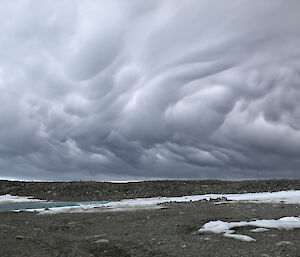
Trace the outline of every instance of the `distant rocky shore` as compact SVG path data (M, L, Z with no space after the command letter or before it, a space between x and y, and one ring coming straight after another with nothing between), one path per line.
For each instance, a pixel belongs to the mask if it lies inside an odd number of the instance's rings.
M111 200L118 200L127 198L146 197L169 196L176 196L215 193L236 193L273 191L290 190L300 190L300 180L270 180L228 181L206 180L172 180L150 181L123 183L97 182L93 181L73 182L27 182L0 180L0 195L7 194L23 196L32 196L40 199L62 201L88 201Z

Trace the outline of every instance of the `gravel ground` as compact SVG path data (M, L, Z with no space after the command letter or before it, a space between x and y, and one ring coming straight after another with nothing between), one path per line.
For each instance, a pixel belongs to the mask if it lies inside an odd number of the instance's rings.
M266 232L254 233L247 227L236 229L238 233L245 234L255 238L257 242L244 242L214 234L199 234L195 233L200 227L211 220L240 221L258 219L275 219L285 216L299 216L300 206L285 204L262 204L240 203L216 204L212 202L201 201L193 203L176 203L168 204L162 209L77 214L37 215L33 213L0 213L0 257L31 257L52 256L56 257L129 256L220 256L258 257L289 256L300 257L300 229L289 231L271 230ZM93 200L94 195L93 190L99 190L101 196L95 200L117 199L125 192L127 197L166 195L164 196L206 193L224 193L268 191L276 191L288 189L300 189L298 181L275 180L271 181L224 182L218 181L175 181L131 183L133 185L89 182L57 183L42 183L0 182L1 194L6 193L17 194L18 187L21 196L29 194L39 198L58 200ZM81 197L75 188L82 192L92 192ZM53 192L57 194L51 199ZM107 190L101 193L101 188ZM67 193L64 197L61 192Z

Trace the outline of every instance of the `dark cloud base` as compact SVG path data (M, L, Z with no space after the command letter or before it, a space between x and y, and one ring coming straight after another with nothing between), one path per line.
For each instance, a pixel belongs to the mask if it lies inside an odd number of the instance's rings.
M0 27L0 178L51 180L85 180L181 178L200 179L235 179L300 178L300 46L299 14L300 2L277 0L258 2L233 0L221 2L208 0L124 1L117 0L103 1L11 1L5 0L0 3L1 22Z

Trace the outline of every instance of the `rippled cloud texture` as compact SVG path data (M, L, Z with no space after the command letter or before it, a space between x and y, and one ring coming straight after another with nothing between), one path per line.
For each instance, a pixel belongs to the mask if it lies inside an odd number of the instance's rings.
M5 178L58 180L81 179L177 178L211 178L226 179L300 177L300 1L268 0L263 1L239 0L220 1L214 0L151 0L147 1L131 0L77 0L22 0L18 1L2 0L0 4L0 177Z

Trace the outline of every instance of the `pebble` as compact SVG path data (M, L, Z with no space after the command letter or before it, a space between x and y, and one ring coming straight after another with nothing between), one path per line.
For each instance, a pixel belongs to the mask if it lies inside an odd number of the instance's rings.
M99 235L85 236L85 239L88 240L95 239L107 236L107 234L99 234Z
M109 243L109 240L105 239L100 239L96 241L94 242L96 243Z
M37 232L42 231L44 230L41 228L37 228L39 227L31 229L34 231L39 231Z
M256 229L252 229L249 231L257 233L258 232L265 232L270 230L266 228L254 228Z
M276 245L277 246L292 245L293 245L293 243L288 241L280 241L282 242L277 242Z
M95 235L92 237L97 238L103 237L108 235L106 234L98 234L100 235Z
M74 226L78 224L78 222L68 222L67 225L72 226Z

